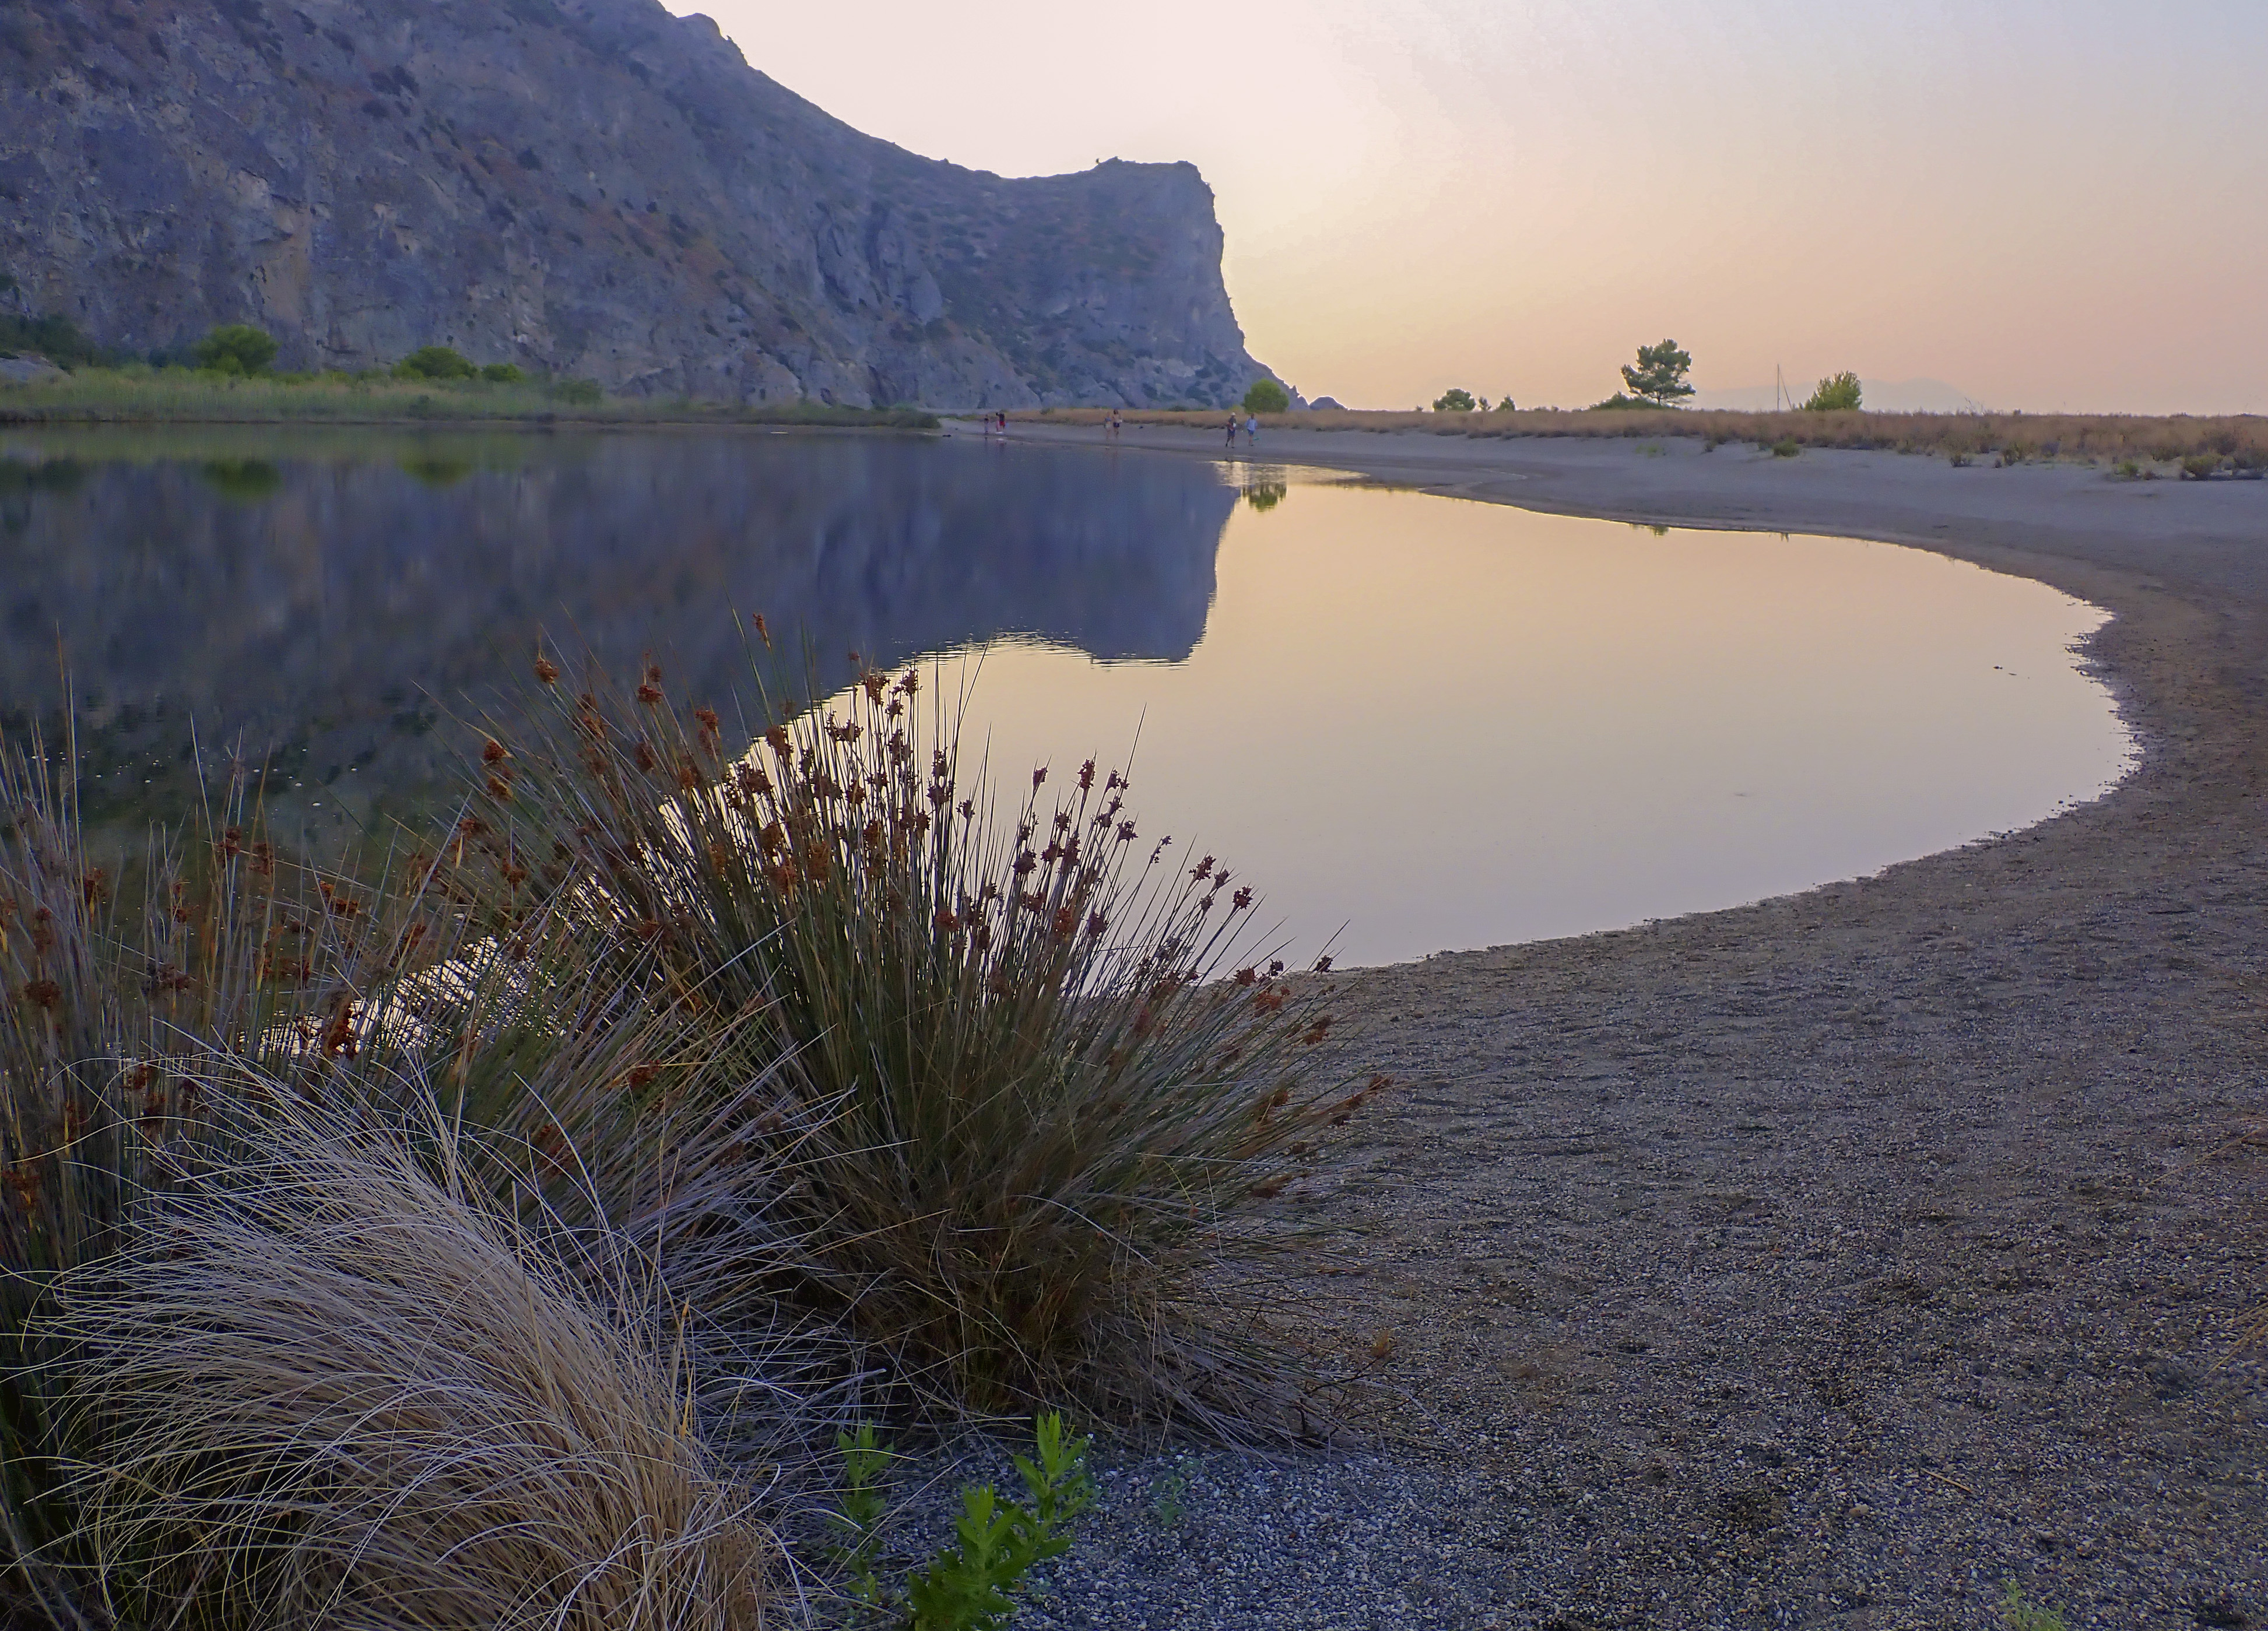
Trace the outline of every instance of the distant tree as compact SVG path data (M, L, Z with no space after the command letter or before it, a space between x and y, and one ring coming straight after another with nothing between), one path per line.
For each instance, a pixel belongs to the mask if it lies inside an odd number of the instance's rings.
M434 381L468 380L478 377L479 371L474 364L452 349L445 346L429 345L414 352L396 364L394 371L397 377L406 379Z
M1288 411L1291 402L1290 396L1282 386L1272 379L1263 378L1254 382L1244 395L1241 405L1245 411L1251 414L1276 414Z
M1433 411L1442 413L1468 413L1475 411L1478 405L1471 393L1461 387L1453 387L1433 401Z
M1506 413L1515 411L1515 404L1512 394L1508 393L1501 396L1496 405L1495 411Z
M499 384L516 384L524 382L526 375L516 365L506 363L484 365L480 371L481 378L487 382Z
M1803 410L1817 412L1857 410L1861 407L1862 391L1861 381L1854 372L1845 371L1821 380L1813 393L1802 405Z
M1653 346L1638 347L1637 365L1624 365L1621 371L1628 393L1653 407L1671 407L1694 393L1694 388L1684 381L1693 358L1673 340L1666 339Z
M199 367L232 376L252 376L264 373L278 352L278 342L261 329L245 324L231 324L215 327L192 348L192 356Z

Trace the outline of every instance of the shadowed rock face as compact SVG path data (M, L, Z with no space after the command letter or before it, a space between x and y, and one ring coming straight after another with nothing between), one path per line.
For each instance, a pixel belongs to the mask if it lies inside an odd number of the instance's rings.
M805 635L827 680L849 680L850 650L881 665L1015 635L1055 641L1108 658L1185 659L1202 636L1215 587L1215 553L1238 496L1206 465L1099 453L860 436L709 434L570 437L112 432L32 437L0 455L0 727L56 726L58 643L72 674L94 819L179 815L187 806L192 725L207 754L234 740L326 804L400 807L454 781L457 738L445 716L474 714L526 680L539 633L571 654L587 648L620 678L652 652L678 694L719 705L750 694L750 661L733 614L763 613L784 643Z
M1080 175L1011 180L923 158L854 131L750 68L707 18L674 18L654 0L0 0L0 269L18 278L26 307L66 313L101 342L137 351L180 348L219 322L254 321L284 342L280 368L368 367L431 342L634 392L762 402L811 397L850 406L1227 403L1267 371L1248 356L1225 291L1211 194L1193 166L1108 163Z

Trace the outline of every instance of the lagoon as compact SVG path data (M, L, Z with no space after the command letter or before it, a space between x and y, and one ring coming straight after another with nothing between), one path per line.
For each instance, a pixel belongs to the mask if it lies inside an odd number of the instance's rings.
M539 636L626 672L649 652L692 701L748 691L739 613L804 632L824 673L847 675L850 651L886 665L935 660L970 687L969 735L1011 778L1036 762L1128 764L1143 831L1220 857L1256 888L1300 957L1329 945L1343 966L1583 932L1782 894L2029 825L2115 786L2134 755L2115 702L2077 651L2103 613L2053 589L1911 548L1835 538L1638 528L1180 455L909 436L768 431L480 433L261 430L18 431L0 436L0 683L7 727L56 726L69 675L93 823L122 831L186 810L196 772L236 746L267 767L280 820L320 845L451 796L460 726L523 684Z

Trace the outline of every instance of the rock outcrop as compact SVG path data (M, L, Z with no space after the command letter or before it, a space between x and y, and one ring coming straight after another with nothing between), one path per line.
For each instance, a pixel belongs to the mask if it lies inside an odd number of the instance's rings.
M653 0L0 0L0 261L26 309L61 312L104 344L138 352L176 350L218 322L254 321L283 341L280 368L370 367L428 343L636 393L770 402L805 397L848 405L1225 404L1268 371L1248 356L1220 278L1221 236L1209 189L1192 165L1108 163L1078 175L1011 180L924 158L855 131L749 67L707 18L675 18Z

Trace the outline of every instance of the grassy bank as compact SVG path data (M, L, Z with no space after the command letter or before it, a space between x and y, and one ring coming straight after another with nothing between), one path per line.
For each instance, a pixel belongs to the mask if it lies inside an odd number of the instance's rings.
M2132 466L2138 477L2169 466L2184 475L2259 475L2268 472L2268 417L1884 413L1862 411L1758 413L1707 410L1613 411L1542 409L1463 414L1348 410L1292 412L1259 416L1264 428L1351 431L1416 431L1473 437L1575 437L1632 438L1697 437L1715 444L1736 441L1791 452L1808 447L1868 449L2011 463L2058 459ZM1183 412L1129 412L1128 423L1217 430L1226 415L1223 409ZM1101 425L1108 410L1053 410L1012 416L1046 422Z
M773 424L902 429L934 429L935 416L914 408L860 409L809 401L779 405L743 406L683 398L626 398L603 395L587 383L437 381L349 376L240 378L196 371L89 368L31 384L0 386L0 424L78 423L416 423L482 421L550 424Z

